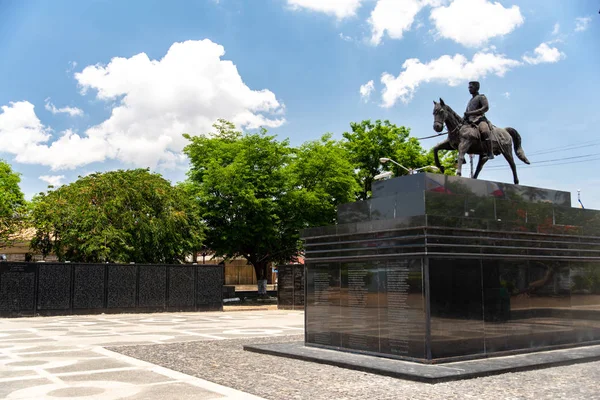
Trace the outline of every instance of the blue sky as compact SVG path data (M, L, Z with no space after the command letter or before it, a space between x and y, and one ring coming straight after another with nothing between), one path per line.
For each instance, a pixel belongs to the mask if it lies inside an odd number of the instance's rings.
M184 179L188 161L182 155L182 133L207 133L216 118L227 118L246 130L264 126L281 139L288 138L294 146L329 132L339 139L352 121L384 119L409 127L415 137L432 135L432 100L442 98L461 114L469 99L467 81L478 78L492 106L487 117L498 126L512 126L520 132L531 167L518 162L521 184L570 191L575 206L577 189L581 189L585 207L600 209L600 149L598 99L600 89L600 19L598 1L531 0L526 2L474 0L215 0L132 1L92 0L82 1L0 0L0 107L0 156L22 174L22 188L28 197L46 188L48 182L68 183L87 173L122 168L149 167L175 182ZM505 160L497 158L487 164L480 178L505 182L513 182ZM436 139L422 141L424 148L434 146Z

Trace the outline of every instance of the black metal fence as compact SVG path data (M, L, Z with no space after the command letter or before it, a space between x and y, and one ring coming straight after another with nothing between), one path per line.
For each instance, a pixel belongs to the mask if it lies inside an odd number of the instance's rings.
M0 262L0 317L132 312L197 311L222 310L223 266L215 265L106 264Z

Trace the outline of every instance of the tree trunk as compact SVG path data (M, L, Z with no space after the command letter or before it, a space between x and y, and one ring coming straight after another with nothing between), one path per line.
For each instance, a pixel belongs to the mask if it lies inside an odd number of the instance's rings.
M254 266L256 274L257 282L258 293L259 297L267 297L267 262L255 262Z

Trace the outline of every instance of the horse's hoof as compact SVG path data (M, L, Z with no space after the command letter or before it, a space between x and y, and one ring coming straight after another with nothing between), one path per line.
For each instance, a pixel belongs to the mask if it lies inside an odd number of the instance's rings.
M514 184L518 185L519 184L519 180L517 179L518 180L514 180Z

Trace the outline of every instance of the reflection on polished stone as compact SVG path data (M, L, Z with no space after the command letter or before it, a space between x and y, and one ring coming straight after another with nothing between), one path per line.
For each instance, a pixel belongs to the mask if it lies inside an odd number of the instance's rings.
M456 357L474 357L516 350L520 351L600 341L600 211L571 208L569 192L425 173L373 183L373 199L339 207L339 225L309 229L302 232L306 253L306 343L341 350L365 352L386 356L437 362Z
M340 205L338 209L338 223L343 224L404 216L412 216L425 214L434 215L479 218L502 221L517 221L527 223L535 223L543 228L548 225L581 222L584 218L572 218L571 197L569 192L480 180L476 180L430 173L422 173L384 181L374 182L372 188L373 198L365 201ZM555 213L559 217L554 221ZM566 218L560 218L566 213Z
M425 315L423 297L421 259L414 259L405 261L336 263L321 263L312 265L307 270L307 283L306 320L307 343L383 354L421 358L425 357Z
M473 260L465 268L465 260L430 259L431 296L432 358L441 358L482 352L485 345L485 353L578 343L600 339L600 285L593 287L593 277L600 273L600 267L580 263L535 261ZM450 281L454 286L457 290L449 288Z
M429 262L430 320L430 352L433 359L571 344L600 340L600 264L559 262L487 260L483 259L431 258ZM392 356L427 359L426 326L426 313L424 307L423 276L420 258L402 261L334 263L322 263L308 267L306 316L307 343Z

